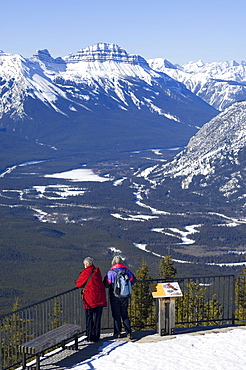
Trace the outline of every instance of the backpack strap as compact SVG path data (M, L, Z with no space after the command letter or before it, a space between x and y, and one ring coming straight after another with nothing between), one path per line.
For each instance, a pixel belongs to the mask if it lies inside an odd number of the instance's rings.
M84 286L81 291L81 295L83 296L84 291L90 280L94 274L96 269L97 268L94 268L91 274L87 280Z
M115 271L116 273L123 272L121 273L126 274L126 269L124 268L122 268L122 270L115 268L110 271Z
M115 268L111 270L114 271L116 274L115 278L115 282L113 284L110 284L113 286L115 285L112 285L115 284L117 279L117 274L121 271Z

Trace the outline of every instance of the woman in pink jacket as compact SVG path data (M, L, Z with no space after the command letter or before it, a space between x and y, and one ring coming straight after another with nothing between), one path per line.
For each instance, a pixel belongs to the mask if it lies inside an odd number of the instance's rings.
M114 336L117 338L121 337L122 321L128 338L133 340L129 316L128 313L129 297L119 298L114 295L114 287L116 280L117 273L116 272L117 270L121 271L124 270L128 277L132 285L136 282L136 278L132 272L124 265L123 260L121 256L114 256L112 261L112 265L104 279L105 288L109 288L109 296L112 314L114 321Z
M83 261L85 268L80 274L76 282L76 286L79 288L83 288L83 304L85 309L86 321L86 326L87 342L97 342L100 338L101 319L103 307L107 307L106 293L104 285L102 280L102 276L99 268L94 266L92 257L86 257Z

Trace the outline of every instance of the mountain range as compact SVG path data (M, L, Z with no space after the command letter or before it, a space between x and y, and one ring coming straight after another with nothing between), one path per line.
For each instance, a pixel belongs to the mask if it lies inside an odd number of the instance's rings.
M187 88L219 111L221 111L228 107L235 102L246 99L246 64L245 60L240 63L233 61L203 63L201 60L196 62L190 62L182 66L173 64L162 58L158 58L154 59L148 60L150 67L159 72L165 73L176 80L182 82Z
M188 89L183 84L164 73L156 71L150 67L145 59L137 55L130 55L124 50L115 44L100 43L80 50L76 53L54 59L47 50L39 50L29 59L21 56L0 52L0 126L2 131L23 137L41 144L72 152L99 150L105 150L111 147L112 151L118 151L170 146L184 146L190 137L206 122L216 115L218 111Z

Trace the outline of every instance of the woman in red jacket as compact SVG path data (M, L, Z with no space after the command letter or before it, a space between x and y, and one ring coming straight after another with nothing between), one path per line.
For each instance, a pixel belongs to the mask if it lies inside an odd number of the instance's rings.
M85 309L86 321L86 326L87 342L96 342L100 339L100 335L101 319L103 307L106 307L107 305L105 288L102 280L102 276L99 268L94 266L92 257L86 257L83 261L85 268L80 274L76 282L76 286L79 288L83 288L83 304Z

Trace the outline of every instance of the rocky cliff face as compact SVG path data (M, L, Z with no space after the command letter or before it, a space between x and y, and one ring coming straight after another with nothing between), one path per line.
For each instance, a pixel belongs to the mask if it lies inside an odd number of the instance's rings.
M147 177L151 182L155 182L160 185L170 178L179 183L182 189L189 189L196 190L200 192L208 192L209 187L215 188L225 197L229 199L239 198L244 204L246 175L245 174L246 162L245 158L246 138L246 102L235 103L209 122L190 140L186 148L181 152L170 162L164 165L157 166L150 171Z
M76 63L80 61L89 62L93 62L97 61L102 62L109 61L127 63L135 65L142 65L148 68L148 64L145 59L138 55L130 55L123 49L116 44L99 43L92 46L88 46L88 47L84 49L80 49L76 54L70 54L63 59L68 63Z

